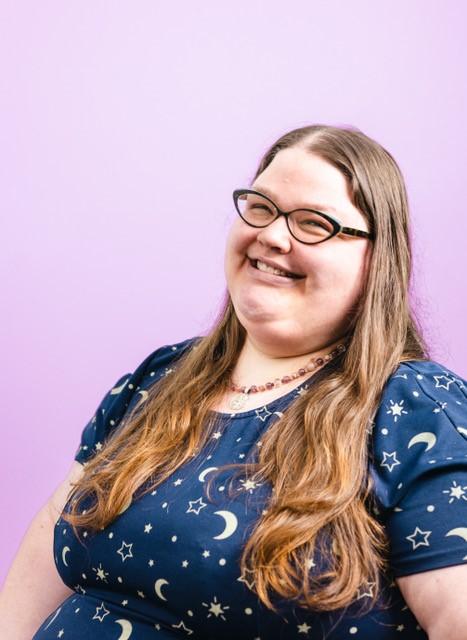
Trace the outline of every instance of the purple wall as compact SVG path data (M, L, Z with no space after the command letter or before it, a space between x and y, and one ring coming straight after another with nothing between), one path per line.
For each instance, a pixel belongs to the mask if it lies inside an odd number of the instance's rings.
M15 0L0 5L0 217L2 408L1 582L29 521L69 470L82 428L111 384L158 346L204 332L213 319L224 289L223 246L232 213L231 190L248 182L265 147L287 129L311 123L353 124L382 143L397 159L407 180L413 221L416 302L435 359L466 377L465 304L465 169L467 165L465 8L462 3L419 0L376 3L369 1L217 2L68 2Z

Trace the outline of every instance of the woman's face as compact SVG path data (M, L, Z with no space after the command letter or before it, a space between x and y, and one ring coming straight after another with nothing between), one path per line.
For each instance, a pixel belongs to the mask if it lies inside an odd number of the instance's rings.
M239 216L233 224L227 240L225 259L225 271L229 292L238 318L253 342L267 349L270 354L277 356L299 355L318 350L340 339L348 329L352 311L358 300L365 280L371 254L371 240L340 234L321 244L305 245L290 236L284 216L280 217L266 228L249 227ZM300 148L289 148L279 152L268 167L256 179L251 188L267 195L284 211L300 208L311 208L329 213L344 225L368 232L369 228L364 217L351 202L346 180L341 172L318 156ZM257 259L269 261L282 270L302 275L298 280L259 271L252 263Z

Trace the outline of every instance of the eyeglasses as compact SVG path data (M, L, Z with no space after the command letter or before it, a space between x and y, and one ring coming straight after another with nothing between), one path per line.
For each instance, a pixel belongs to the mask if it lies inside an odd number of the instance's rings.
M336 219L328 214L310 209L297 209L287 212L282 211L270 198L256 191L247 189L238 189L233 192L234 203L238 213L245 223L253 227L264 228L273 222L280 216L284 216L290 233L298 241L305 244L315 244L323 242L340 233L347 235L373 239L375 234L344 226Z

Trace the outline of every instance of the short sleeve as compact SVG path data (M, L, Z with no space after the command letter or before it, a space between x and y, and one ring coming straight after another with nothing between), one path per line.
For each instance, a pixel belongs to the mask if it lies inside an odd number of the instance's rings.
M130 382L134 379L133 373L127 373L118 379L109 391L104 396L91 419L82 431L80 444L75 454L75 460L83 464L87 462L97 451L101 449L110 434L121 420L127 409L134 390L134 383Z
M383 392L381 403L374 419L372 434L373 451L371 469L373 476L378 515L386 528L390 544L390 566L395 577L467 562L467 401L465 380L436 362L430 361L411 361L402 364L389 379Z
M154 351L132 372L122 375L106 393L97 408L93 416L83 429L79 446L75 453L74 459L82 464L84 464L103 447L105 443L121 422L125 415L131 411L137 404L145 399L147 389L158 380L172 372L177 359L193 344L196 338L191 338L175 345L166 345Z

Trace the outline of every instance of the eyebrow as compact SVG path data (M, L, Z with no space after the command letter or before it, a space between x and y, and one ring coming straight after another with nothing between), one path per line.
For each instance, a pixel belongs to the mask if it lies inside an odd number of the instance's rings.
M314 203L299 207L299 208L304 209L311 209L319 211L327 212L335 214L338 214L338 212L335 208L330 205L318 204ZM259 185L255 185L250 188L261 193L265 195L274 200L276 196L266 187Z

